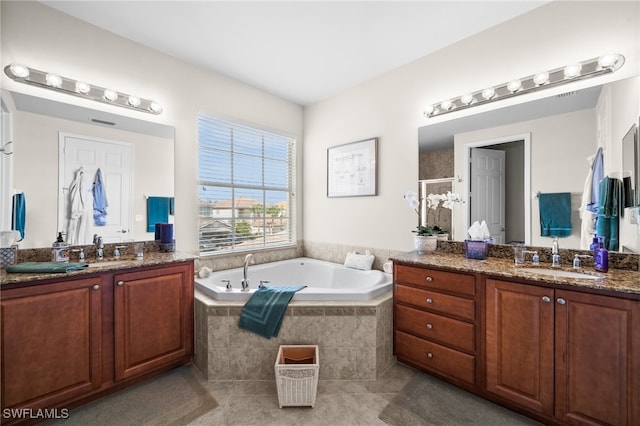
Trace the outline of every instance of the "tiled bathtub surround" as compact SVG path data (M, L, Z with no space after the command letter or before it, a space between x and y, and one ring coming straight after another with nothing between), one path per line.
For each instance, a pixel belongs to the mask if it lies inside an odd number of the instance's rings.
M326 380L375 380L393 364L392 347L392 295L388 293L370 301L346 302L290 302L278 337L267 339L241 329L237 326L243 302L219 302L197 292L195 300L195 347L194 362L208 380L270 380L274 378L274 365L279 345L318 344L320 367L319 378Z

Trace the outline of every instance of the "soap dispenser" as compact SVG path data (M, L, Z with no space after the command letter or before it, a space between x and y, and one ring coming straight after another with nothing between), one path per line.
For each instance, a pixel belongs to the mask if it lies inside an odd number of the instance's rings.
M594 255L594 266L596 271L601 272L608 272L608 252L604 244L604 238L599 237L599 246Z
M69 245L65 242L61 232L59 232L57 237L55 241L53 242L52 247L52 262L69 262Z

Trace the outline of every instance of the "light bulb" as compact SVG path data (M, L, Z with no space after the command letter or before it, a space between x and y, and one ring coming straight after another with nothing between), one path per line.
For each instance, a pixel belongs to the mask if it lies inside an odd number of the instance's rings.
M130 106L137 107L139 106L141 102L140 98L137 97L132 95L133 96L129 96L128 101L128 103Z
M162 106L156 102L152 100L149 106L149 109L153 112L157 114L160 114L163 110Z
M9 68L14 77L21 78L25 78L29 77L30 72L28 68L25 66L20 64L14 63L12 64L11 64Z
M448 111L452 109L453 107L453 103L449 100L444 100L446 101L442 101L440 105L443 110Z
M91 87L88 83L81 81L77 81L75 84L75 91L78 93L84 94L88 94L90 91Z
M549 73L545 71L538 73L534 75L533 79L534 83L538 86L545 84L549 81Z
M471 94L466 94L462 96L461 96L460 100L462 104L466 105L470 105L475 99L473 95Z
M55 88L59 88L62 84L62 79L59 75L51 73L47 73L45 77L46 83L50 86Z
M105 99L110 101L114 101L117 99L118 95L116 91L109 89L105 89L104 92L104 97Z
M487 100L488 100L492 99L495 95L495 89L493 88L487 88L482 91L482 97Z
M424 109L424 115L427 116L428 116L434 113L434 106L432 105L427 105Z
M518 91L522 88L522 82L519 80L511 80L507 85L507 90L508 88L509 92L514 93Z
M620 55L616 53L608 53L603 55L598 58L598 63L599 67L604 68L614 68L617 63L619 60Z
M564 69L564 74L565 78L574 78L580 75L582 67L583 66L579 63L575 63L567 66Z

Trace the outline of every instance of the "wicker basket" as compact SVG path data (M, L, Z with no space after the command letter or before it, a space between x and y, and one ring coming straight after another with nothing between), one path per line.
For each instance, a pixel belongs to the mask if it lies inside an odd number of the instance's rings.
M309 406L314 407L316 398L319 368L318 345L280 345L275 365L275 372L279 404L280 408L287 406Z

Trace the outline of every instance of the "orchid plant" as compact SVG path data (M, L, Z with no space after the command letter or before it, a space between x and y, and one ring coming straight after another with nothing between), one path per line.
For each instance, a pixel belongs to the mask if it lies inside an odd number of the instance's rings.
M412 191L408 191L403 195L410 208L415 211L420 217L420 209L419 211L420 203L419 198L417 193ZM414 231L411 232L417 233L418 236L433 236L433 230L431 227L427 226L418 225Z
M428 211L427 214L427 225L419 225L415 231L418 235L425 236L436 234L447 233L447 230L440 226L440 216L443 209L448 209L453 210L461 205L465 202L459 194L449 191L445 194L435 194L431 193L427 195L426 199ZM420 216L420 202L417 193L409 191L404 194L404 197L410 207ZM428 223L429 213L433 214L434 225L429 227Z

